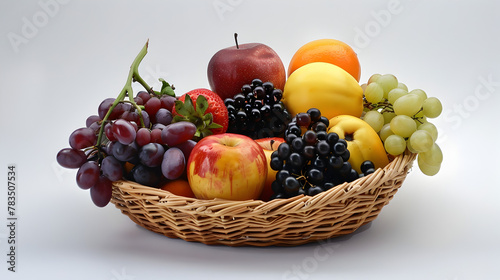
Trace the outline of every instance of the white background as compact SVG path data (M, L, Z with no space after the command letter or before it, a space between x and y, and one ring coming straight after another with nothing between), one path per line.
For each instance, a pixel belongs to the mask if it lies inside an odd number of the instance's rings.
M497 279L500 256L500 235L499 132L497 108L500 100L500 38L498 34L500 6L496 1L313 1L260 1L238 0L176 1L41 1L2 1L0 5L0 85L1 93L0 124L0 218L0 279L7 279L246 279L434 279L438 280ZM293 53L306 42L321 38L334 38L348 43L357 51L362 67L362 83L373 73L393 73L411 89L420 88L444 102L444 114L434 121L441 132L439 142L445 155L441 172L433 177L426 177L414 167L399 192L375 221L349 236L292 248L235 248L206 245L168 238L137 226L111 204L104 208L94 207L87 191L79 190L74 179L76 171L60 168L54 159L58 150L68 146L68 136L74 129L84 126L86 117L97 112L97 106L104 98L116 96L124 85L131 62L148 38L150 42L149 52L140 67L141 73L152 86L158 87L157 77L162 77L176 85L178 95L197 87L208 87L206 68L211 57L217 50L233 45L233 32L238 32L240 43L259 42L270 46L281 56L286 68ZM17 273L7 272L7 167L14 163L18 169L17 224Z

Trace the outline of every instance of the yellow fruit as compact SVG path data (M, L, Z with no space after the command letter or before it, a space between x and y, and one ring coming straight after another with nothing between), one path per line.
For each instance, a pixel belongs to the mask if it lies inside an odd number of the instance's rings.
M340 138L345 139L348 144L347 148L350 153L349 161L353 169L354 169L359 173L361 172L360 167L364 161L369 160L374 164L375 168L384 168L389 162L384 146L379 136L369 124L358 118L347 115L341 115L334 118L330 119L330 125L328 129L328 133L334 132L338 134Z
M363 90L356 80L347 72L341 68L330 63L322 62L314 62L305 65L299 68L292 73L285 84L282 101L288 110L293 116L301 112L306 112L311 108L316 108L320 110L323 116L329 119L339 115L351 115L356 117L360 117L363 111Z

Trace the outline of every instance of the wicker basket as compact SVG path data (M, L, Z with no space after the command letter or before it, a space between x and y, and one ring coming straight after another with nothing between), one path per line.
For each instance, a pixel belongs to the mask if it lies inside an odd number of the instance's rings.
M201 200L174 195L169 192L126 181L118 181L114 183L111 202L134 222L147 229L169 237L209 244L219 244L231 246L292 246L352 233L361 226L374 220L385 206L393 197L402 184L416 157L416 154L406 153L395 158L383 169L379 169L374 173L350 183L345 183L314 196L299 196L287 199L277 199L267 202L258 200L234 201L217 199L211 200Z

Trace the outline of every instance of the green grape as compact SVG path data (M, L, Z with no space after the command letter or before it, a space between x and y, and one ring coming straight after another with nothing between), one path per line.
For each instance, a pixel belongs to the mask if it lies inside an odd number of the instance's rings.
M382 87L377 83L375 82L371 82L373 83L368 84L364 92L365 97L368 102L372 103L376 103L381 102L384 96L384 91Z
M379 132L379 135L383 143L384 141L385 143L386 138L391 135L394 135L394 132L392 132L391 128L389 123L385 124L384 125Z
M366 113L363 119L366 123L367 123L377 132L379 132L383 126L384 124L384 118L380 112L376 111L370 111Z
M401 154L405 151L406 147L406 142L404 138L398 135L393 134L387 137L384 143L384 147L387 152L392 155L396 156Z
M407 88L406 84L399 82L398 83L397 89L398 88L405 90L407 93L408 91L408 86Z
M420 152L417 157L417 160L419 168L422 172L423 173L428 176L433 176L437 174L439 172L441 164L435 165L430 165L425 162L422 158Z
M390 121L397 115L393 112L383 112L382 114L384 118L384 124L386 124L390 123Z
M397 115L392 119L390 123L391 129L394 133L395 134L400 136L404 138L410 137L416 130L417 126L415 122L411 117L404 115Z
M407 141L406 139L406 145L408 150L412 153L417 153L418 155L418 151L416 151L411 145L410 140L409 138Z
M436 141L438 137L438 131L435 125L431 123L427 122L422 124L421 124L418 126L417 127L418 130L424 130L430 133L432 137L433 141Z
M413 115L412 117L414 120L417 126L417 128L421 125L428 122L427 121L427 120L421 109L417 114Z
M418 113L422 107L423 100L418 96L418 95L409 93L407 94L402 96L397 99L393 104L394 112L398 115L403 115L410 116L410 117Z
M409 141L412 148L412 149L420 153L421 152L425 152L429 151L432 147L434 143L434 141L431 134L425 130L417 130L410 136Z
M441 150L438 144L434 143L430 149L428 151L419 153L419 157L427 164L432 166L436 166L441 164L443 160L443 155Z
M393 88L388 94L388 98L389 103L394 104L395 101L402 96L408 94L408 91L400 88Z
M394 75L390 74L384 74L377 78L377 83L383 88L384 92L384 98L388 99L387 98L388 94L392 89L396 88L398 84L398 80L397 79Z
M424 90L419 89L415 89L411 91L408 93L415 94L421 97L422 101L423 102L426 98L427 100L427 95Z
M382 74L375 74L371 75L371 76L368 81L367 84L369 84L373 82L376 82L377 80L381 75Z
M442 110L442 105L439 99L435 97L431 97L424 100L422 108L423 108L423 114L427 117L431 118L435 118L439 116L441 114Z

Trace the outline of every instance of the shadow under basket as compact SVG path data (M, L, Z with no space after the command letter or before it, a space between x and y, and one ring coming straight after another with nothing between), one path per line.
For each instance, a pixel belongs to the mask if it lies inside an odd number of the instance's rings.
M344 183L314 196L299 196L287 199L277 199L266 202L259 200L233 201L219 199L203 200L174 195L167 191L145 186L129 181L114 181L111 202L134 222L147 229L172 238L180 238L184 240L212 245L243 246L293 246L353 233L360 227L374 220L385 205L387 205L401 186L414 162L416 155L408 152L394 158L385 168L377 170L372 174L349 183Z

